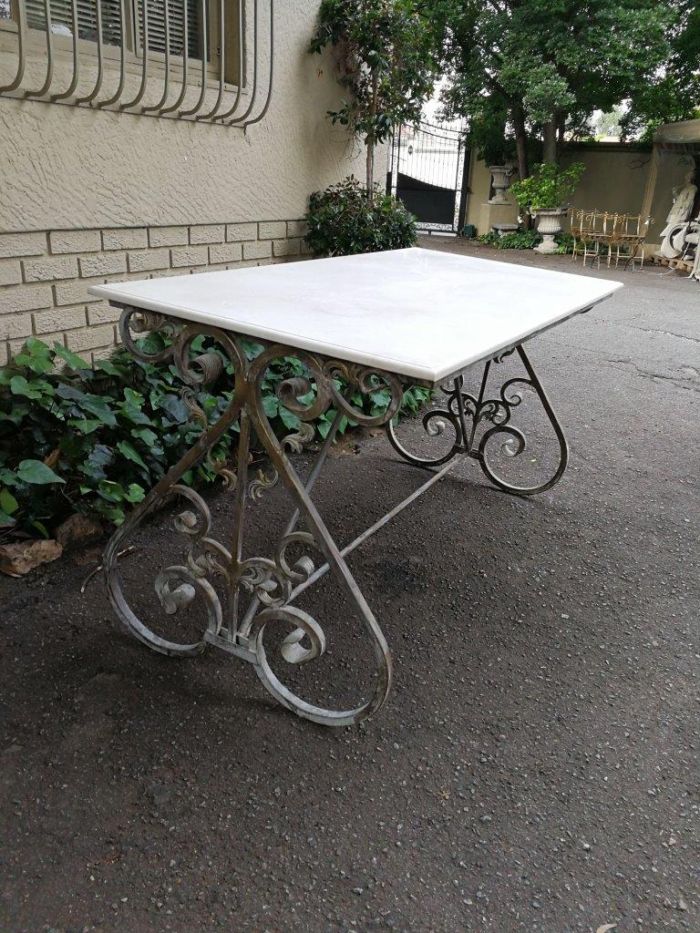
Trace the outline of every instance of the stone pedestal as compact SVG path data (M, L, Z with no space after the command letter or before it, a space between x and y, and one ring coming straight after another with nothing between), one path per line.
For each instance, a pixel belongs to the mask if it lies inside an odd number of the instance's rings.
M518 209L516 203L509 201L503 204L495 204L490 202L482 203L480 207L479 217L477 225L479 235L490 232L493 228L495 224L517 224L518 220Z

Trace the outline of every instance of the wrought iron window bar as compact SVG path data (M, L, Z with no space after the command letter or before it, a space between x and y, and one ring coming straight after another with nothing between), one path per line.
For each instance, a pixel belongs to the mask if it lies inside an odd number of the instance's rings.
M9 11L16 28L16 68L9 82L0 86L0 95L19 98L246 128L262 120L269 110L274 82L275 35L275 0L43 0L0 0L0 38L12 35L13 30L3 29ZM38 51L42 67L38 81L33 61ZM232 29L235 37L233 55L226 49ZM233 61L234 75L230 75L227 53ZM70 42L70 50L56 47ZM12 55L0 49L0 56Z

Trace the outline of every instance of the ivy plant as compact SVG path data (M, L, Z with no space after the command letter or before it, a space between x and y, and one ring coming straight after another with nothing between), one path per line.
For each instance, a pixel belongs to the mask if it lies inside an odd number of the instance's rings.
M182 383L171 363L148 363L136 360L123 348L91 368L85 360L59 344L49 345L32 337L9 365L0 368L0 537L18 534L49 537L66 516L78 512L118 526L128 511L193 444L201 432L181 396ZM284 378L302 373L302 364L294 358L281 358L268 369L262 386L265 411L280 435L297 429L298 417L279 405L275 389ZM212 424L231 401L230 381L224 373L217 384L196 390L194 399ZM208 486L217 476L204 460L182 476L185 485ZM374 415L388 402L387 393L379 389L368 396L355 395L353 402ZM414 388L404 393L404 411L416 411L429 397L428 389ZM236 443L236 426L219 441L213 453L216 459L228 460ZM320 438L326 436L336 412L328 411L313 423ZM149 351L162 347L162 338L152 333L141 342ZM251 340L244 345L250 359L263 349ZM196 354L207 347L202 336L192 344ZM341 433L353 424L343 418Z

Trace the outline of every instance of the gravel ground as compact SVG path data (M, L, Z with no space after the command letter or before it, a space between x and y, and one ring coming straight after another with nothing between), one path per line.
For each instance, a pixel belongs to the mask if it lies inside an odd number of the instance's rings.
M466 462L355 554L350 564L392 644L396 686L382 714L364 726L331 732L275 709L249 667L214 650L186 663L157 656L115 632L99 579L80 595L80 584L100 555L96 548L75 553L23 580L1 579L2 633L0 928L4 931L354 931L590 931L699 930L698 841L698 419L694 406L700 383L700 289L686 280L649 271L612 273L628 286L605 305L534 340L529 351L567 431L571 447L570 469L558 487L533 500L519 500L491 489L473 462ZM397 463L383 437L346 442L330 461L316 500L332 528L359 531L421 481L417 470ZM319 589L313 608L327 629L332 649L309 676L308 687L345 697L365 654L351 615L329 586ZM137 553L123 562L138 599L148 605L150 582L175 542L170 515L160 514L139 538ZM256 508L252 543L262 552L285 513L284 494L277 488ZM480 251L478 255L581 272L566 258ZM216 523L225 521L231 501L222 493L210 498ZM475 246L436 238L428 246L472 252Z

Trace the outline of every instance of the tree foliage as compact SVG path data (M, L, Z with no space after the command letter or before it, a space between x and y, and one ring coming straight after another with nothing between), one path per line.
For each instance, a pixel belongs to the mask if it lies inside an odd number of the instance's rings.
M700 2L696 0L680 0L677 4L677 16L669 31L670 54L666 63L652 81L640 87L631 99L631 106L620 122L625 135L640 135L649 139L657 126L664 123L700 116Z
M330 45L335 51L339 81L348 94L338 109L328 113L332 121L348 127L367 146L367 167L366 188L369 193L373 192L375 147L387 140L396 124L418 121L423 103L431 94L437 70L436 44L431 20L414 0L323 0L310 50L317 54Z
M469 117L477 137L487 126L500 122L503 139L515 145L521 177L529 175L528 139L541 138L544 162L556 162L558 144L566 134L586 132L588 117L597 109L609 111L623 100L635 99L643 89L656 85L672 53L672 35L680 20L677 4L668 0L473 0L434 0L435 15L444 25L443 59L451 76L444 100L451 115Z

